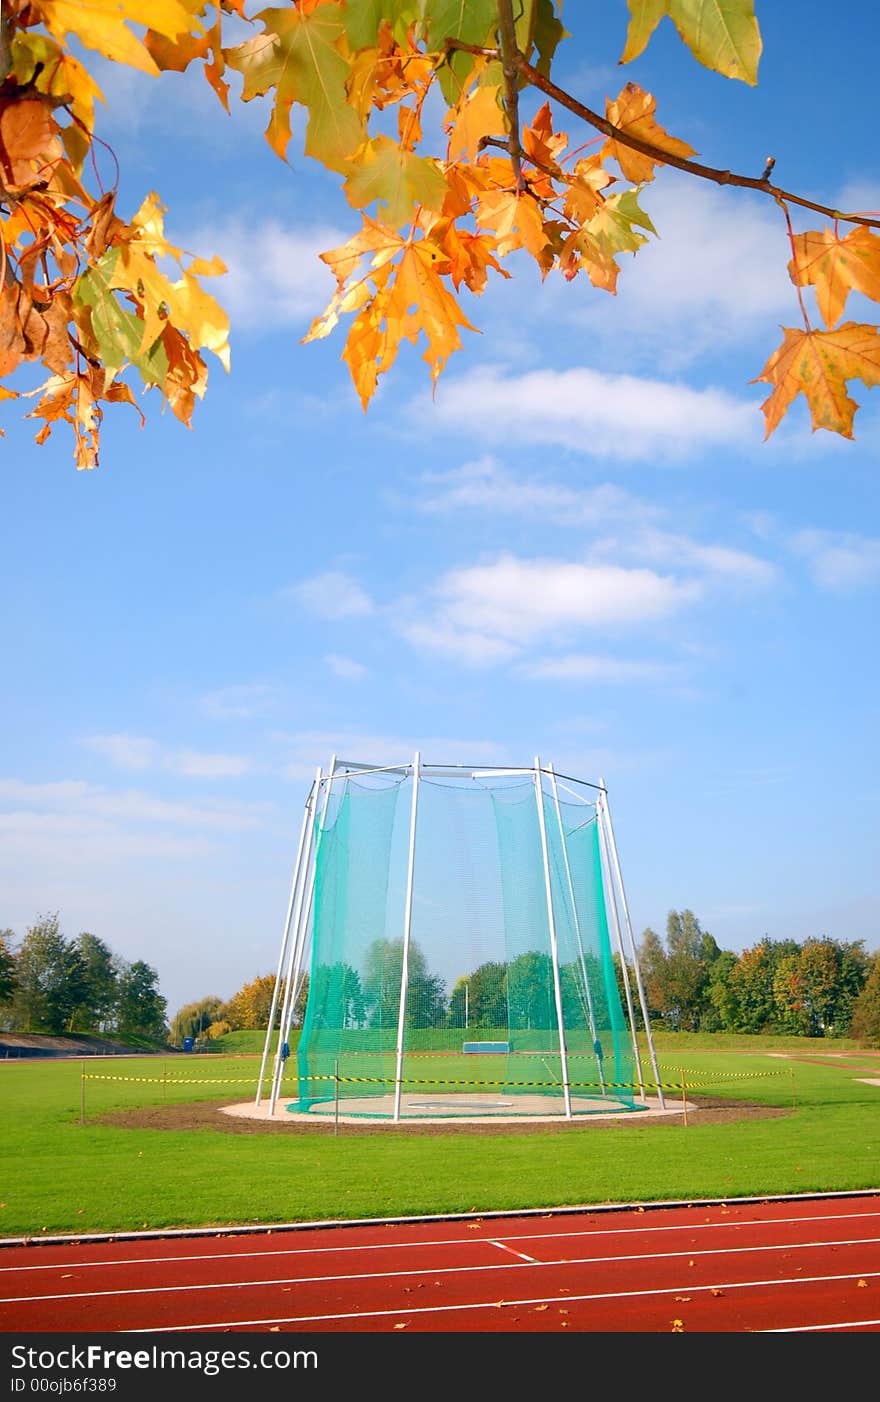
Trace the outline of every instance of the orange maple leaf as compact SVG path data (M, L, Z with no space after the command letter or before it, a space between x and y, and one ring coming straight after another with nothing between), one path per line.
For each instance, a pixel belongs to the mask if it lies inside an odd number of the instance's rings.
M784 328L784 341L768 360L762 373L750 383L769 382L775 389L762 406L766 422L765 440L776 427L798 394L803 393L809 403L813 430L824 428L852 439L852 421L857 405L846 393L846 382L859 378L868 388L880 384L880 335L877 327L849 322L835 330L823 332Z
M833 230L809 231L794 236L793 243L794 256L787 267L792 280L798 286L815 285L818 306L828 328L834 326L842 314L849 291L856 290L876 301L880 301L880 238L865 227L857 227L841 238Z
M655 121L656 99L634 83L627 83L615 101L606 101L606 118L618 129L667 153L686 158L696 153L693 147L669 134ZM608 138L600 153L602 157L611 156L616 160L626 178L637 185L654 179L654 166L664 163L660 157L652 157L612 138Z

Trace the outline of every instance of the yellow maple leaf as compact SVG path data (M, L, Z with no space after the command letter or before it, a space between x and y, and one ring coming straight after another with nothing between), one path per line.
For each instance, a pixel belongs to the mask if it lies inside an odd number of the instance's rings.
M30 7L38 13L48 31L61 41L71 33L86 47L96 50L105 57L155 75L160 71L144 43L130 25L148 28L169 39L175 40L191 32L198 34L202 31L201 21L179 0L31 0Z
M763 46L752 0L658 0L628 0L631 15L622 62L629 62L641 54L656 27L666 15L672 20L680 36L700 63L728 77L740 79L753 86L757 83L757 68Z
M567 185L563 206L566 217L573 223L583 225L589 221L603 202L601 191L614 182L613 178L605 168L599 155L579 159L575 165Z
M494 187L481 192L477 197L476 220L479 227L494 230L499 256L503 257L518 248L525 248L536 260L544 273L552 264L553 258L541 208L534 198L526 192L518 193L515 189Z
M173 282L162 272L155 261L157 257L173 258L180 264L184 254L164 237L164 209L155 193L150 193L132 220L128 237L119 240L120 256L108 281L108 288L131 292L143 309L142 350L154 344L168 322L186 335L193 349L211 349L228 372L230 362L228 317L215 299L201 289L196 273L213 275L224 269L219 261L195 260L190 268L181 270L181 277Z
M404 338L415 344L423 334L428 344L423 355L435 384L450 354L461 346L459 328L473 329L441 278L449 269L449 261L438 244L428 237L406 239L365 216L363 230L346 244L321 256L337 275L337 290L323 314L314 320L303 342L325 338L345 313L356 312L343 353L364 409L375 391L379 375L391 367Z
M616 100L606 102L606 118L616 127L627 134L670 154L686 158L695 154L694 148L669 134L655 120L656 101L653 96L631 81L624 87ZM654 167L663 161L640 152L613 138L608 138L600 153L600 157L612 156L617 162L625 178L637 185L654 179Z
M850 290L856 290L876 301L880 301L880 237L860 225L841 238L833 230L811 231L795 235L793 241L794 255L787 267L792 280L798 286L815 285L818 308L828 328L835 325L842 313Z
M823 428L852 439L852 423L857 404L847 394L846 385L849 380L860 379L868 388L880 384L880 335L876 326L846 323L835 330L822 332L783 327L784 341L768 360L761 374L750 383L768 382L775 388L762 406L766 422L765 440L777 426L798 394L803 393L810 407L813 430Z
M469 162L476 160L480 147L480 141L485 136L504 136L505 121L500 100L502 77L500 64L493 64L492 69L497 71L497 82L487 80L477 83L455 108L451 108L447 113L444 125L448 135L448 159L453 162L464 155Z

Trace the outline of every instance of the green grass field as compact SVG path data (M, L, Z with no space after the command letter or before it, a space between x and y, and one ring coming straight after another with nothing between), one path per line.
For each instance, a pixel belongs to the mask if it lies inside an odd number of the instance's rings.
M880 1052L855 1051L852 1044L793 1040L660 1038L655 1040L662 1081L677 1085L684 1071L692 1100L704 1096L778 1107L784 1115L701 1124L699 1110L674 1120L576 1121L558 1128L516 1134L500 1123L485 1133L416 1134L389 1126L367 1137L350 1132L240 1134L205 1128L185 1130L109 1125L100 1117L116 1110L213 1102L225 1105L254 1099L260 1059L239 1034L238 1054L0 1063L0 1237L324 1220L862 1189L880 1188L880 1084ZM443 1058L443 1079L458 1058Z

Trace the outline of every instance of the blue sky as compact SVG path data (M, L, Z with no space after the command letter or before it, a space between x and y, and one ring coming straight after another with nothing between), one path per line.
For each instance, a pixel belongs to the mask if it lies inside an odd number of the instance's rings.
M68 936L89 929L123 956L153 964L170 1010L211 992L225 998L276 963L302 809L312 774L334 754L353 760L530 764L536 754L580 779L606 779L634 929L664 929L668 910L690 907L723 947L738 951L762 938L828 936L880 946L877 608L880 556L877 480L880 399L858 383L854 443L811 429L802 399L767 443L760 408L768 386L750 384L798 314L783 219L771 200L661 171L641 198L660 235L623 264L617 297L519 265L464 309L476 326L432 393L419 351L406 349L365 414L341 360L342 337L300 344L333 287L316 255L357 230L335 178L302 157L300 123L285 166L269 151L259 102L225 113L197 76L155 80L93 62L108 102L98 130L121 161L121 204L130 214L151 189L166 203L169 239L229 267L213 288L232 315L232 374L215 362L191 433L149 399L146 429L124 405L106 419L100 469L77 474L60 431L41 449L13 407L4 417L0 742L0 922L21 935L39 914L57 910ZM638 62L619 69L627 22L624 1L564 8L572 37L560 48L555 79L595 108L631 79L657 95L659 121L710 165L757 176L772 153L779 185L842 209L880 210L874 93L877 22L869 6L847 6L831 29L826 4L757 5L765 43L756 89L701 70L665 21ZM846 318L871 320L878 308L851 296Z

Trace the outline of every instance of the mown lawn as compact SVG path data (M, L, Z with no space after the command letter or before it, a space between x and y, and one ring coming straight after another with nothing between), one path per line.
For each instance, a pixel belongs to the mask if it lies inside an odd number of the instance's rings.
M360 1218L863 1189L880 1188L880 1084L880 1052L835 1054L831 1044L811 1042L790 1051L781 1041L721 1050L681 1041L657 1047L662 1081L677 1084L684 1070L691 1097L774 1106L786 1112L776 1117L701 1123L699 1110L667 1121L629 1116L621 1122L579 1120L559 1128L514 1134L499 1124L489 1133L414 1134L389 1126L373 1135L311 1133L231 1134L211 1127L186 1131L105 1124L100 1116L124 1108L249 1101L254 1096L260 1060L245 1056L105 1059L0 1063L0 1237Z

